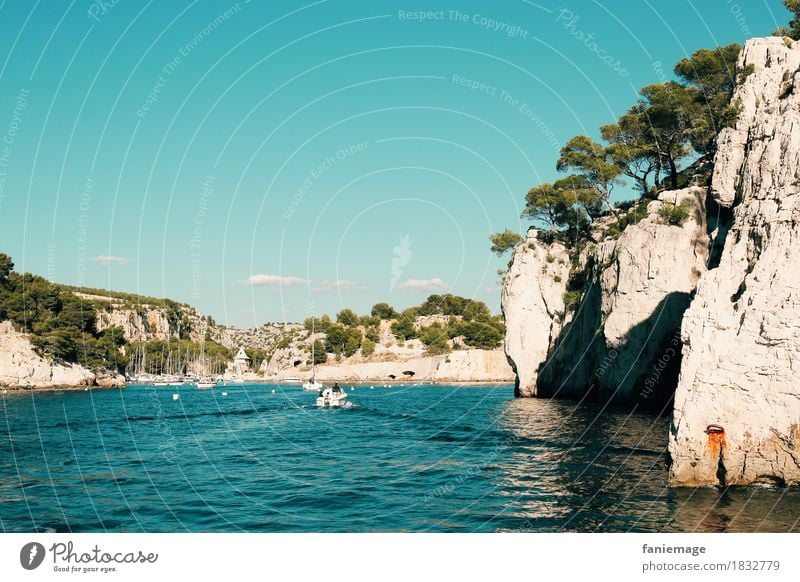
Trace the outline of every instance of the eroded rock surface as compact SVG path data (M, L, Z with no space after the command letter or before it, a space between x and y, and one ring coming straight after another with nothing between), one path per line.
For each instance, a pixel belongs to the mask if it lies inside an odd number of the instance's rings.
M757 482L800 483L800 267L800 204L798 183L800 179L800 46L789 47L781 37L748 40L738 62L740 68L752 64L756 69L736 91L734 99L742 105L737 125L721 133L712 184L715 198L721 206L733 208L733 221L725 238L719 266L703 276L682 325L684 349L669 445L672 462L669 481L674 485L743 484Z

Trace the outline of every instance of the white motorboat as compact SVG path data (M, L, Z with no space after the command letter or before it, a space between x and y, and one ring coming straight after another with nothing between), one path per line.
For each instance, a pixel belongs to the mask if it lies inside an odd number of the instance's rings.
M197 380L195 384L198 389L207 389L216 387L216 382L211 379L212 378L204 377Z
M347 402L348 394L336 383L333 387L325 388L321 390L316 400L316 405L322 407L340 407L345 406L349 403Z

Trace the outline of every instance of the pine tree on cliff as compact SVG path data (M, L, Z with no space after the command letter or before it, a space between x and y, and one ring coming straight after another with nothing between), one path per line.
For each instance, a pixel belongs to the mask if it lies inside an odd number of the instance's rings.
M4 284L8 277L14 268L14 264L12 258L4 253L0 253L0 284Z
M795 40L800 40L800 0L783 0L784 5L794 16L787 26L780 27L773 32L773 35L780 36L787 36Z

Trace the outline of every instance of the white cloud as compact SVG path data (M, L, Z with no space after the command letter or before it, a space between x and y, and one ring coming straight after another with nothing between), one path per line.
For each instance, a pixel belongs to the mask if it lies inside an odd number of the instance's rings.
M118 256L106 255L99 255L91 259L91 260L102 265L108 265L112 264L121 265L125 265L129 263L129 259L122 257Z
M297 277L286 277L277 275L255 274L244 280L236 281L235 285L246 286L283 287L307 284L311 281Z
M441 291L449 289L449 285L440 278L434 278L430 279L408 279L398 284L396 287L399 290L424 291Z
M341 280L327 281L327 280L320 283L314 290L316 292L322 292L332 290L354 290L359 288L355 281L345 280Z

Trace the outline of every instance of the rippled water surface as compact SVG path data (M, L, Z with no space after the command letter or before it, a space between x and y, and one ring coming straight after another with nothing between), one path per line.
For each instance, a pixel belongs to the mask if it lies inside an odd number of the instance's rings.
M763 488L672 490L665 488L668 419L619 411L546 400L514 400L511 387L402 386L348 389L354 406L348 409L325 410L313 407L315 395L294 386L242 385L206 390L136 386L119 391L7 393L0 400L0 531L135 531L158 532L205 531L530 531L797 531L800 514L800 490Z

